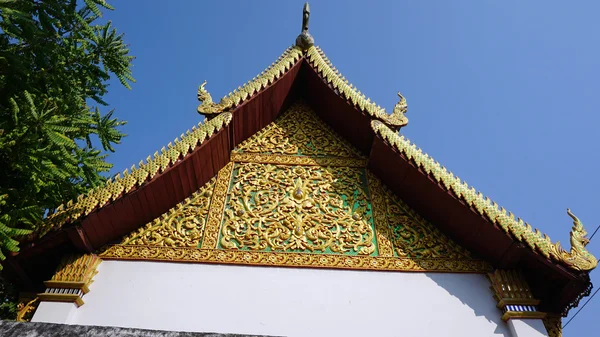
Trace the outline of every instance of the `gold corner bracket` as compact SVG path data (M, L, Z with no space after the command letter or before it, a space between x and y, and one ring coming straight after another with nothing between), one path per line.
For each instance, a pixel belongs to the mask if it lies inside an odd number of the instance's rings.
M38 294L39 301L68 302L74 302L78 307L84 304L82 299L83 295L89 292L89 285L93 282L93 278L97 272L97 266L101 263L101 259L95 254L86 254L82 255L72 255L64 257L52 279L45 282L46 288L45 292Z
M532 293L522 273L517 270L497 270L487 275L491 284L490 289L492 290L494 298L497 302L497 306L502 312L502 320L506 322L511 319L543 319L548 315L544 312L537 311L537 307L540 303L539 299L534 298Z

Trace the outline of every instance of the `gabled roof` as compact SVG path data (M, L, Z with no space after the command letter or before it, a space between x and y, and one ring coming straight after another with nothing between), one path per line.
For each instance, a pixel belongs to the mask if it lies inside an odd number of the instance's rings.
M94 251L154 219L188 197L211 179L228 163L231 150L270 123L296 99L303 96L324 121L368 157L368 168L408 204L453 239L499 268L523 268L537 298L542 299L547 311L561 312L576 304L591 289L588 272L597 266L597 259L586 250L585 230L579 220L569 212L574 221L570 252L566 251L526 223L512 215L454 175L397 132L406 123L406 102L402 96L392 114L388 114L349 83L331 64L321 49L308 43L300 43L304 47L294 46L288 48L279 59L258 76L215 103L203 84L197 96L202 102L197 111L206 115L207 120L137 166L99 187L58 208L57 212L48 217L42 229L24 243L21 252L7 260L7 272L33 287L52 273L60 255L69 250Z

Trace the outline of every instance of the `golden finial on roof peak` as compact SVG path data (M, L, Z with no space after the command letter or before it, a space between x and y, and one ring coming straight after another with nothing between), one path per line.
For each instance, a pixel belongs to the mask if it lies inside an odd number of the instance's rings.
M309 22L310 16L310 7L307 1L304 5L303 9L302 30L300 34L296 40L296 45L304 50L306 50L314 45L314 39L308 31Z

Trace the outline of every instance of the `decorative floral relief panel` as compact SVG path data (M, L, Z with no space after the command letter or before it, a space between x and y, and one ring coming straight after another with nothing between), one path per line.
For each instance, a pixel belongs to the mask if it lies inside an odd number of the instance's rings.
M484 261L478 260L413 211L381 183L379 179L366 169L366 162L359 152L328 128L309 107L303 104L295 104L279 118L239 146L231 155L231 162L220 171L217 176L193 195L160 217L124 238L121 244L105 247L100 255L106 259L134 259L258 265L381 270L470 272L487 272L491 267Z

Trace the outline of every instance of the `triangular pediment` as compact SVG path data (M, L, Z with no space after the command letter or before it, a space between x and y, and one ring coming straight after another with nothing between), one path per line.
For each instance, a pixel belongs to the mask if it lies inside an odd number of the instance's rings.
M268 265L420 271L460 271L483 272L490 268L486 262L477 259L412 210L366 168L366 161L357 150L327 126L307 104L298 101L273 122L234 149L231 155L231 162L220 171L217 176L187 199L163 215L125 237L120 244L107 247L101 255L105 258L116 258Z

